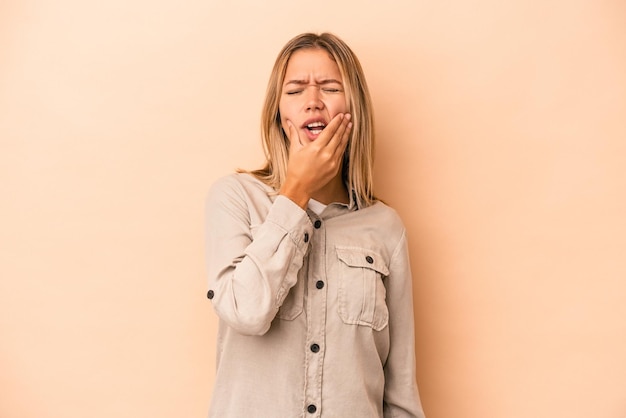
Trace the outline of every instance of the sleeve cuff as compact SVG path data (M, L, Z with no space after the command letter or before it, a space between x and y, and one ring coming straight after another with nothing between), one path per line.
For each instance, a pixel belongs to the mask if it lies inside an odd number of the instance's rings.
M306 212L294 202L285 196L279 195L274 202L265 221L270 222L285 230L295 244L300 248L308 246L309 239L312 235L312 224Z

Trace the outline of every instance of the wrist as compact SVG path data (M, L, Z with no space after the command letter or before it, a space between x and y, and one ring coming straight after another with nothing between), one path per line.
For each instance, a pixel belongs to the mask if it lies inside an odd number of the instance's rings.
M304 191L285 182L281 187L278 194L285 196L291 200L303 209L307 209L306 208L310 199L310 195Z

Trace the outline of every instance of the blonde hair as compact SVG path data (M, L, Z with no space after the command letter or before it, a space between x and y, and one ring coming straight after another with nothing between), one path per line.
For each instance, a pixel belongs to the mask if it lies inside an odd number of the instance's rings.
M279 113L279 104L287 66L290 58L295 51L306 49L324 49L336 63L342 76L347 99L348 110L352 116L353 127L344 155L342 171L342 178L359 207L370 206L375 200L373 189L374 126L372 103L362 67L356 56L344 41L330 33L315 34L311 33L304 33L293 38L283 47L276 60L269 80L262 112L261 128L263 145L267 162L263 168L249 172L278 191L286 177L289 148L289 141L281 125L281 117Z

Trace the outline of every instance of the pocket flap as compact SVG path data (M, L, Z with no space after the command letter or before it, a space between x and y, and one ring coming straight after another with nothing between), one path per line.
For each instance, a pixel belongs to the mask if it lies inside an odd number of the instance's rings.
M389 272L386 260L378 251L357 247L336 246L336 250L338 258L347 265L351 267L358 267L372 269L384 276L388 276Z

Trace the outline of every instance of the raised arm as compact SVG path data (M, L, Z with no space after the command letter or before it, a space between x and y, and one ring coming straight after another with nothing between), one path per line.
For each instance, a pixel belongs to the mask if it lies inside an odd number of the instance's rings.
M312 228L310 221L305 211L285 196L278 196L270 208L264 221L258 225L251 225L251 205L255 204L254 200L233 175L219 180L210 190L206 204L206 257L209 280L208 295L218 316L231 327L241 333L251 335L261 335L267 332L277 312L289 291L297 281L298 272L302 266Z

